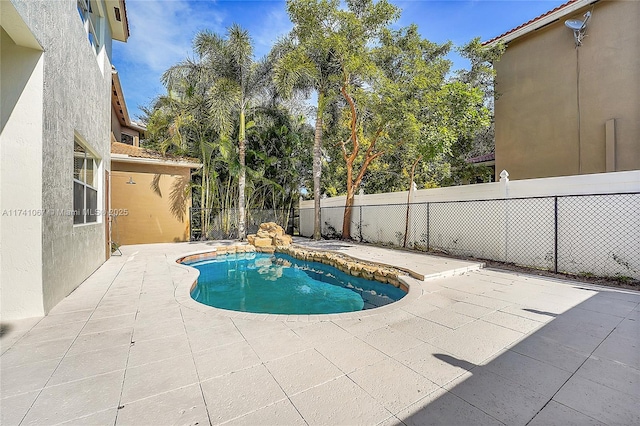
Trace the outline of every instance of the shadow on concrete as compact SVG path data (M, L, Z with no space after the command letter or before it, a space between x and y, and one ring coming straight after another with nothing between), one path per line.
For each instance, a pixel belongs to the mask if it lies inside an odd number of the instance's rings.
M523 311L529 312L546 316L555 317L557 317L557 314L545 311L537 310L536 309L524 308Z
M0 337L1 337L6 334L7 334L11 331L13 327L12 328L11 324L4 323L0 323Z
M457 367L464 369L469 371L476 367L476 365L465 360L454 357L450 355L437 353L432 356L451 365Z
M553 313L526 307L523 311L555 317L540 329L515 342L483 364L477 365L466 360L443 354L433 354L435 358L469 371L439 390L396 415L396 424L409 426L440 425L518 424L545 425L588 424L640 424L640 351L639 292L617 289L592 289L586 289L597 293L562 312Z

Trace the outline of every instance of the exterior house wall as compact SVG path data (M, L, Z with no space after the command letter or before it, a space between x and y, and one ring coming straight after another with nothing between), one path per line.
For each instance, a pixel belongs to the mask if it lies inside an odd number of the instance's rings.
M120 122L112 104L111 111L111 131L114 137L117 142L122 142L122 134L130 135L133 141L133 146L139 146L140 132L137 130L127 126L123 126Z
M496 174L506 168L513 179L520 179L631 170L640 169L640 56L637 49L640 44L640 28L637 24L637 18L640 14L640 1L607 1L603 0L510 42L502 58L496 64L496 91L498 95L495 103L496 161ZM583 19L584 12L593 10L582 45L576 49L571 29L565 27L564 20L572 18ZM615 141L614 166L608 169L606 160L607 122L615 118Z
M0 28L0 86L2 93L0 147L0 231L0 282L1 292L0 309L3 318L40 316L44 314L42 294L42 216L22 214L21 210L38 211L42 208L42 165L43 75L44 63L42 51L17 45L4 30Z
M37 188L24 188L19 199L4 194L5 164L4 154L2 174L3 182L2 207L41 208L44 213L39 219L41 230L39 251L34 242L34 251L29 255L41 257L32 267L40 270L41 279L28 284L29 274L12 266L6 267L3 260L2 300L3 318L16 318L46 313L73 290L105 261L105 217L99 216L97 224L73 225L73 216L59 212L73 210L73 178L74 138L78 138L99 161L98 178L98 209L105 206L104 172L110 168L111 92L111 65L108 55L111 50L111 31L105 17L97 28L104 44L96 56L89 42L78 13L76 0L54 1L44 0L36 1L10 0L11 5L42 47L41 123L34 123L33 131L41 136L35 139L33 149L21 151L20 155L5 160L14 162L22 155L22 161L30 166L21 172L25 182L39 182L42 191L35 192ZM20 302L6 297L5 292L13 288L18 289L26 285L41 285L38 312L30 306L17 306ZM8 232L22 233L26 226L21 222ZM11 238L5 238L3 221L2 250ZM30 197L36 197L40 200L32 207ZM16 143L3 134L3 150L6 140ZM3 71L5 61L3 44ZM41 147L35 145L41 139ZM11 280L5 280L7 273Z
M113 106L111 108L111 129L116 141L121 142L122 127L121 126Z
M111 183L112 193L112 209L119 214L112 222L112 240L121 245L189 241L190 234L189 221L190 196L182 210L183 216L180 218L171 213L171 194L175 185L182 187L184 183L190 182L190 169L186 167L171 167L155 165L123 163L113 160L112 165ZM152 190L151 183L156 175L160 175L159 184L161 196ZM126 184L131 177L135 184Z
M41 37L45 42L45 59L44 126L45 142L43 146L43 208L51 210L73 208L73 186L72 182L74 133L79 135L93 154L100 159L98 178L99 208L104 207L104 170L110 169L110 109L111 65L106 53L111 49L111 38L109 33L102 36L106 46L96 57L88 41L76 9L76 1L54 2L43 0L40 5L45 12L29 16L34 20L33 25L43 33ZM79 285L105 261L105 232L104 217L99 216L98 223L74 226L72 217L45 216L43 220L43 283L45 312L49 310ZM108 23L102 20L102 31L108 30ZM45 21L54 17L60 21L49 24ZM61 28L68 29L68 33L60 37Z

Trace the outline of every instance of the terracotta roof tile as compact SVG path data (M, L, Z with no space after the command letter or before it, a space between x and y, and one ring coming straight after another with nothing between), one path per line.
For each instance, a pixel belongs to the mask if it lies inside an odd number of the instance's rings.
M183 157L172 155L164 155L159 152L118 142L111 142L111 153L114 154L126 155L130 157L152 159L166 161L185 162L197 164L200 163L198 159L187 157Z
M495 153L489 153L491 154L487 154L467 159L466 162L472 164L484 162L491 161L495 160Z
M570 5L579 1L580 0L570 0L565 3L551 10L516 27L500 35L489 40L484 42L483 45L487 45L508 35L520 29L536 22L544 18L549 15L558 11Z

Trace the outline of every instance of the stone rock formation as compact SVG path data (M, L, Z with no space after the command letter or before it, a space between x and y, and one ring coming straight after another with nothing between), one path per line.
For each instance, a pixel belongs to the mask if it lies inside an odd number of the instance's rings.
M412 275L411 271L406 271L384 265L358 260L341 253L318 251L292 245L293 246L278 246L277 251L300 260L318 262L334 267L345 273L353 276L390 284L401 289L408 293L408 286L398 278L404 275Z
M251 245L255 246L257 251L269 253L275 252L275 247L289 246L292 242L292 237L286 234L283 228L274 222L269 222L261 224L256 234L247 235L247 240Z

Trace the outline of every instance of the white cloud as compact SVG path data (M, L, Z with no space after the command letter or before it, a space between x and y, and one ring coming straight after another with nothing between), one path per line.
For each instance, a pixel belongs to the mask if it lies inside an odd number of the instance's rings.
M159 80L163 72L176 63L192 55L192 39L197 32L203 29L207 29L217 32L223 31L224 14L215 9L215 3L211 1L165 0L127 0L126 5L130 28L130 36L127 43L114 42L114 63L119 72L129 113L133 119L141 115L140 106L149 105L154 98L165 91Z
M266 15L264 20L264 24L255 30L252 34L255 44L255 52L257 57L261 57L267 54L278 38L287 34L293 27L293 26L283 5L277 3L275 7L270 10Z
M190 2L185 0L165 0L161 1L141 0L128 0L127 5L127 11L130 18L131 36L122 52L127 62L142 64L155 72L162 72L170 66L183 59L192 52L191 46L193 37L198 31L206 28L216 32L224 30L222 23L225 16L212 8L213 2L207 1Z
M249 31L254 41L255 54L257 59L268 53L271 47L278 37L287 33L293 27L287 15L284 1L256 1L216 2L212 0L126 0L131 35L126 43L114 43L114 63L119 72L128 108L132 119L140 115L139 106L148 104L164 90L160 82L160 77L169 67L186 58L193 55L192 46L193 37L200 31L205 29L221 34L225 33L227 27L236 22Z

